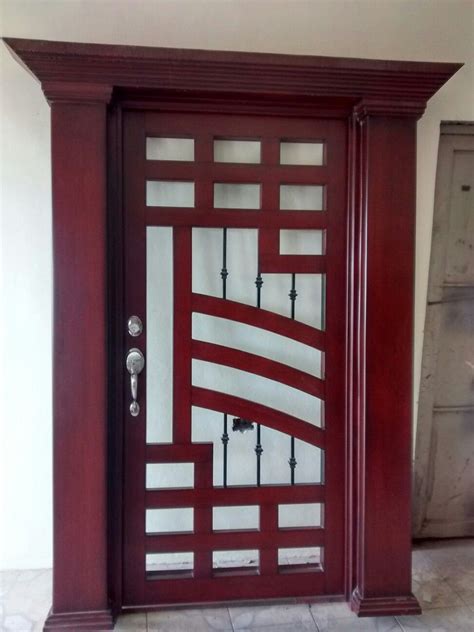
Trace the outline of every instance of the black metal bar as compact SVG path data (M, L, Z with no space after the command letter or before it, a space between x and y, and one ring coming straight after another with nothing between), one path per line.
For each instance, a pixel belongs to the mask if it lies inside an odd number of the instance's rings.
M295 485L295 470L297 463L295 456L295 441L294 437L291 437L290 446L290 458L288 462L290 467L290 471L291 485ZM297 296L296 285L296 274L292 272L291 289L289 293L289 297L291 302L291 319L294 320L295 318L295 305Z
M224 412L223 419L223 433L221 438L223 446L223 486L227 487L227 456L229 438L228 429L228 423L227 414ZM227 264L227 228L223 227L222 259L221 280L222 278L222 298L226 300L226 284L228 275Z
M261 443L261 428L260 424L257 424L257 439L255 449L257 459L256 466L256 470L257 486L261 486L261 457L263 450ZM261 292L263 284L263 279L260 271L258 271L255 283L257 290L257 308L261 308Z
M289 297L291 302L291 318L295 320L295 304L297 296L296 287L296 274L292 272L292 282L291 289L289 293Z
M261 443L261 428L260 424L257 424L257 440L256 444L255 451L257 458L257 486L261 486L261 457L263 450Z
M226 487L227 485L227 445L229 441L229 438L227 424L227 414L224 414L223 419L224 417L224 430L221 438L223 446L223 486Z
M257 288L257 308L261 308L261 289L263 285L263 279L261 275L260 271L258 271L256 279L255 284Z
M222 279L222 298L226 300L226 285L228 274L229 274L226 266L227 264L227 228L223 228L223 260L221 272L220 274Z

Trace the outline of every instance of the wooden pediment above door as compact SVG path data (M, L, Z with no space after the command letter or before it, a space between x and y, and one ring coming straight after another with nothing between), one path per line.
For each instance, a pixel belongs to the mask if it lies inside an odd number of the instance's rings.
M360 617L421 612L411 592L411 526L412 341L415 220L416 121L422 114L428 100L460 68L461 64L356 59L72 43L5 38L12 53L39 81L52 109L52 146L54 278L54 421L54 573L53 606L45 630L111 630L115 614L128 607L123 582L123 527L124 433L123 394L130 394L130 377L125 369L126 339L124 240L127 165L138 165L130 207L152 224L164 223L164 211L143 203L145 160L144 120L152 120L151 132L168 117L203 116L215 126L221 114L233 114L230 119L262 117L267 131L285 116L288 130L303 125L303 137L295 133L292 140L303 141L316 120L337 162L319 165L320 175L329 178L332 167L338 178L331 201L338 200L338 212L323 218L339 238L328 240L331 281L326 292L338 317L338 335L331 338L339 361L327 363L327 376L334 369L342 386L337 399L337 441L342 447L339 464L328 458L326 484L338 479L336 511L327 513L327 529L338 536L338 583L328 580L326 594L345 598ZM295 258L282 258L272 233L286 211L278 206L278 192L262 211L220 209L221 226L251 227L258 220L269 236L261 259L269 271L285 272ZM168 209L188 250L190 227L214 225L216 214L210 192L198 208ZM280 128L267 134L263 163L276 192L290 172L279 164L279 144L285 135ZM194 400L215 408L228 401L194 389ZM194 162L214 167L211 146L215 133ZM297 211L289 228L307 227L308 214ZM323 264L317 254L296 272L308 272L306 265ZM329 125L336 125L339 140L330 145ZM279 429L288 421L266 415ZM259 364L262 373L279 368L267 363ZM313 430L315 446L325 432ZM142 516L136 517L137 532L143 532ZM314 585L309 582L305 594L315 595ZM276 565L266 555L262 568ZM248 320L261 319L255 308ZM311 167L303 178L315 178ZM133 252L144 252L142 240ZM203 347L194 347L194 353L203 355ZM263 492L253 491L256 503ZM304 426L293 423L295 433Z
M428 99L463 65L455 63L414 62L259 53L236 52L60 42L11 38L4 38L5 43L19 59L43 85L47 96L53 100L60 99L57 81L78 84L76 97L80 98L80 85L83 89L85 99L99 97L96 91L98 83L119 90L152 90L177 96L192 93L195 100L213 101L217 95L254 96L285 106L285 99L298 97L301 106L318 98L330 108L342 108L360 102L359 113L373 112L389 114L421 115Z

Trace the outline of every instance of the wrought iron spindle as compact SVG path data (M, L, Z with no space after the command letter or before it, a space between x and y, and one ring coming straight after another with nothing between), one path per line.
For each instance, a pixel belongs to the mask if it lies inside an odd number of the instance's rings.
M257 437L255 449L256 457L257 458L256 465L256 470L257 486L261 486L261 456L263 452L263 448L261 444L261 428L260 424L257 424ZM260 271L258 271L255 283L257 290L257 308L261 308L261 290L264 282Z
M222 280L222 298L226 300L226 286L228 274L227 265L227 228L223 228L223 260L222 267L220 275Z
M291 437L290 452L291 455L289 460L288 461L290 467L291 481L291 485L295 485L295 470L297 463L295 456L295 441L294 437Z
M256 279L255 284L257 288L257 308L261 308L261 291L263 284L263 279L261 275L260 271L258 271Z
M227 453L229 438L227 413L223 413L223 432L221 439L223 446L223 486L227 488L227 459L228 455ZM222 298L226 300L226 286L228 274L227 265L227 228L223 228L222 260L222 267L220 275L222 280Z
M294 437L291 437L290 444L290 457L288 461L290 468L290 475L291 485L295 485L295 471L297 463L295 456L295 441ZM296 274L292 272L291 287L289 294L291 305L291 319L294 320L295 318L295 307L296 299L298 295L296 289Z
M221 438L223 446L223 486L227 488L227 445L229 441L228 428L227 423L228 425L227 415L225 412L223 417L224 421L224 428L223 433Z

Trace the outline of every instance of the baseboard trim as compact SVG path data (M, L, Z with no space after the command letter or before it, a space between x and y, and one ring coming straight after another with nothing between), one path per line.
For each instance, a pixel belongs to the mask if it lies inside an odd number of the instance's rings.
M419 615L422 611L420 606L415 596L411 593L403 596L377 597L362 597L356 587L352 594L350 603L352 611L360 617L388 616L401 615Z
M46 620L43 630L46 632L52 631L57 632L78 632L82 631L97 632L101 632L107 630L113 630L114 626L114 618L110 610L103 610L99 611L75 612L57 614L50 612Z

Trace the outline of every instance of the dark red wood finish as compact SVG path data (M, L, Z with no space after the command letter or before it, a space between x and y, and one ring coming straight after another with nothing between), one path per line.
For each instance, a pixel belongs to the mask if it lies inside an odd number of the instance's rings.
M129 609L206 601L344 594L344 378L345 326L345 254L346 128L345 121L272 117L207 116L202 114L131 112L125 114L124 177L126 275L125 292L126 313L145 314L146 297L144 292L146 225L167 224L173 227L174 329L174 371L173 445L147 445L144 459L143 412L135 424L128 415L129 388L125 387L125 409L124 607ZM328 294L325 332L274 313L232 301L191 293L191 231L195 217L212 207L213 181L234 182L232 166L213 163L213 137L261 138L263 162L252 170L249 165L234 165L238 180L261 183L261 210L249 213L248 226L259 229L260 238L271 246L272 264L281 272L301 272L300 261L312 263L313 258L321 262L317 269L303 265L303 272L326 270ZM252 487L215 490L212 480L212 446L196 458L197 445L191 444L191 405L250 419L325 449L325 479L318 496L324 500L325 528L278 530L278 503L287 497L283 486L260 488L260 531L254 532L212 533L212 506L217 492L231 493L234 504L248 504ZM324 430L295 417L245 399L191 385L191 358L205 358L293 384L297 389L310 390L326 401ZM223 346L206 344L192 339L191 312L220 316L268 330L323 350L332 366L330 382L271 361ZM146 535L144 527L145 508L153 508L149 501L162 495L164 490L144 490L145 462L171 462L175 459L195 462L195 489L186 495L195 512L193 534ZM327 211L306 212L306 228L324 228L328 234L327 254L317 257L279 255L279 226L292 226L293 211L279 211L279 184L300 182L302 172L305 183L322 184L326 187ZM163 179L195 182L195 209L148 207L144 204L146 178ZM313 179L309 167L280 168L279 163L279 138L289 138L325 141L329 158L325 167L315 167ZM146 136L194 137L195 160L186 164L162 163L144 162ZM278 567L277 547L290 546L324 546L324 569L299 569L290 582L284 580L286 569ZM251 582L242 581L242 572L212 569L212 549L217 550L259 548L260 557L259 570ZM145 573L145 554L162 552L194 551L194 570L192 576ZM230 218L228 212L213 208L207 212L215 227L222 227L221 218L227 217L226 226L233 226L232 218L248 213L239 209ZM274 217L271 229L261 222L267 215ZM293 498L299 498L301 485L295 485ZM141 336L137 343L143 351L147 350ZM140 246L139 256L128 253ZM259 251L259 267L265 271ZM245 178L238 177L244 166ZM177 490L177 497L183 498L182 490Z
M54 522L56 526L54 545L53 607L44 629L58 629L64 622L91 626L95 629L109 629L113 628L106 581L107 565L107 427L106 391L107 359L106 301L107 297L106 268L106 105L112 90L102 89L96 96L98 102L89 104L52 103L53 216L54 276L54 336L53 359L54 402L53 407L54 431Z
M410 592L410 454L415 124L430 97L460 68L459 64L420 63L114 46L6 39L12 52L39 80L52 107L53 222L55 259L54 390L54 588L52 611L45 626L50 630L101 630L111 628L110 602L117 612L122 606L122 499L132 492L126 480L122 488L122 436L120 402L112 397L123 377L122 323L113 322L115 314L121 314L123 285L130 286L121 276L122 168L122 109L313 117L339 118L348 125L347 259L339 252L347 273L346 401L345 454L346 458L345 549L338 554L345 567L345 594L359 615L420 612ZM208 503L249 502L276 501L321 502L325 496L324 486L275 487L268 490L259 489L143 490L142 501L152 508ZM252 226L309 228L309 214L293 212L288 225L276 223L274 214L211 209L209 194L203 189L199 212L189 211L194 226ZM109 284L111 366L109 489L113 491L107 506L106 455L106 218L105 181L108 158L110 183ZM145 458L164 458L156 446L144 446L144 435L124 425L124 444L141 455L136 464L138 476ZM174 209L141 208L138 215L146 225L170 225ZM142 114L137 113L135 127L128 127L128 142L141 151ZM209 445L192 455L202 468L203 481L208 475ZM211 578L202 577L196 599L205 600L216 585ZM312 593L331 589L321 574L313 574ZM263 517L267 532L275 534L275 513L270 509ZM108 154L106 142L106 104L113 90L114 107L109 110ZM138 514L124 518L142 530L143 518ZM185 232L191 221L183 211L178 219ZM272 557L261 559L268 572L275 568ZM139 541L133 555L144 556L144 542ZM128 239L136 239L136 227L127 225ZM244 578L252 593L257 576ZM200 524L205 539L208 519L203 514ZM218 579L224 593L231 576ZM328 529L345 523L341 514ZM183 459L183 453L177 447L172 459ZM281 589L291 581L281 575ZM109 548L105 532L108 513ZM136 296L144 290L140 278ZM143 162L140 169L154 169ZM216 601L224 597L216 590Z

